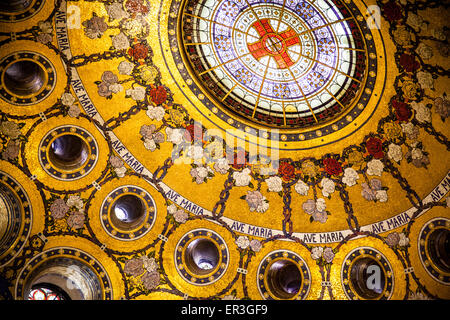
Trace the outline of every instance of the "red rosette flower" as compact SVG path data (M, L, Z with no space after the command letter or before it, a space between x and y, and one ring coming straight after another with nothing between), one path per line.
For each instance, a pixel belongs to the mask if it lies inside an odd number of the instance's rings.
M151 101L157 105L159 105L163 103L167 100L167 93L166 89L162 86L157 86L159 87L153 88L150 91L150 95Z
M149 12L149 8L148 7L144 5L144 1L142 0L128 0L127 2L126 0L125 6L126 10L130 13L135 14L141 13L141 14L145 15Z
M141 43L137 43L128 49L128 53L130 56L136 60L146 59L148 55L149 51L148 47L145 44Z
M278 170L278 174L281 175L281 176L284 181L288 181L292 180L295 176L295 168L291 163L284 161L282 163L281 161Z
M203 136L202 127L198 125L191 124L185 128L184 139L188 142L195 141L193 142L202 141Z
M323 162L324 168L327 173L331 175L338 175L343 172L341 164L335 159L333 158L326 158L328 159L324 159Z
M229 165L235 169L238 170L242 169L246 164L247 160L246 161L247 155L247 153L243 150L236 150L238 151L234 153L233 158L234 159L228 159L229 161Z
M400 56L400 65L404 68L406 72L414 72L418 70L420 66L420 63L416 60L415 56L404 53Z
M384 11L384 14L387 20L391 21L397 21L403 19L402 8L393 1L388 3L383 7Z
M399 121L409 121L412 115L412 111L410 107L409 107L407 103L401 102L395 100L391 102L395 111L396 116Z
M369 154L373 156L374 158L379 159L383 158L384 156L382 142L379 138L371 137L366 141L366 148Z

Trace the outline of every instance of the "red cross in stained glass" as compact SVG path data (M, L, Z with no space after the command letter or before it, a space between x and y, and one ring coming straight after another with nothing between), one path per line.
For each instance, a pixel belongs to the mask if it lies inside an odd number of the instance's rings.
M249 50L253 57L258 60L263 57L270 55L275 59L279 69L284 69L293 65L294 63L287 52L287 48L300 43L300 39L294 30L290 27L286 30L280 33L275 32L275 31L270 24L269 19L263 19L255 22L252 26L258 33L260 37L259 41L248 45Z

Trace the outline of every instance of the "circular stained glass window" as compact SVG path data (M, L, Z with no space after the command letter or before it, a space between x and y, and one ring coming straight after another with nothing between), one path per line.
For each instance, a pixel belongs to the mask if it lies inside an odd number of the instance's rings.
M367 69L365 43L359 27L351 12L339 1L276 0L272 1L253 0L186 0L182 8L181 33L185 57L194 76L207 94L223 109L258 124L271 127L302 128L325 122L340 114L355 102L362 87Z

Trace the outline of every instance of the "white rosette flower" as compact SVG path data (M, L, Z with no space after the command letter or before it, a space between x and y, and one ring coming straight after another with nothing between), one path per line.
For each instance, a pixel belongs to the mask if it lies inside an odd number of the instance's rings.
M316 207L317 211L321 212L325 212L326 210L326 204L325 199L321 198L318 198L316 201Z
M235 181L235 185L239 187L243 187L248 186L251 180L252 179L250 175L251 171L249 168L244 168L241 172L235 171L237 172L233 172L233 178Z
M416 51L420 57L424 60L428 60L432 58L434 54L433 51L432 47L431 47L424 43L420 43Z
M404 247L408 245L410 241L410 239L403 233L399 233L400 239L398 245L402 247Z
M394 161L398 163L399 162L403 159L403 155L401 146L391 143L388 148L389 148L388 153L387 153L389 158Z
M171 215L173 215L178 209L176 205L174 204L172 204L168 206L167 209L167 213Z
M260 213L264 213L269 208L269 204L266 199L261 193L260 191L247 191L247 196L246 194L245 199L246 201L249 206L251 212L255 211Z
M61 97L61 102L64 106L68 106L69 107L71 106L75 103L76 99L71 93L65 92L67 93L63 93Z
M386 202L388 201L388 197L387 192L386 190L378 190L377 192L376 190L376 195L375 195L377 200L380 202Z
M381 161L377 159L374 159L367 163L367 174L371 176L382 176L383 171L384 169L384 165Z
M110 85L109 88L110 91L115 94L120 92L123 91L123 86L121 84L117 83Z
M322 247L313 247L311 251L311 257L313 260L317 260L321 258L323 254L324 248Z
M427 24L424 21L422 17L411 12L410 13L409 11L408 16L406 23L410 26L414 28L416 32L420 32L421 28L425 29L427 28Z
M141 101L145 99L146 91L145 87L137 86L136 87L126 90L126 95L131 97L133 100L137 101ZM149 111L147 111L147 116L149 113ZM150 108L149 109L150 111Z
M130 47L130 43L127 36L123 33L122 32L112 37L112 43L115 49L120 50L125 50L129 48Z
M81 196L76 195L73 195L69 196L66 202L67 206L70 207L75 207L78 209L82 209L84 204L80 197Z
M356 185L357 182L356 182L359 178L359 176L356 170L352 168L347 168L344 170L344 174L342 180L343 183L350 187Z
M194 162L199 162L204 156L204 150L202 146L198 145L190 145L187 150L186 156L194 160Z
M122 166L124 167L116 168L114 170L115 172L118 177L120 178L124 177L127 170L126 167Z
M246 249L250 245L250 241L247 236L239 236L235 241L235 243L238 247L242 249Z
M309 186L304 182L301 180L300 180L295 184L294 188L297 193L303 196L307 196L309 190Z
M434 80L432 74L427 72L421 71L419 71L416 75L419 83L422 88L425 89L434 89Z
M409 123L403 124L401 124L402 130L402 132L406 134L409 140L416 140L419 134L419 131L417 127L413 125L410 121Z
M281 192L283 189L282 184L282 180L281 178L277 176L272 176L274 177L267 178L265 181L267 185L270 192Z
M144 147L148 150L152 151L152 152L156 150L157 146L154 140L155 139L148 139L148 138L144 140Z
M335 184L331 179L327 178L323 178L320 184L322 188L322 193L324 197L328 197L333 193L335 192Z
M158 267L158 266L155 259L153 258L148 258L147 256L143 256L142 259L143 265L146 270L151 273L152 272L157 271Z
M105 10L106 8L107 13L111 19L114 19L121 20L128 17L129 16L127 12L123 10L123 6L122 4L118 2L115 2L110 5L105 5Z
M271 176L276 174L277 172L278 171L274 170L272 166L264 166L260 168L260 170L259 174L262 176Z
M146 113L149 118L157 121L161 121L163 118L165 114L165 110L163 107L159 106L155 107L149 106L147 111Z
M431 122L431 110L426 107L423 103L412 102L411 105L412 108L416 111L416 115L415 116L416 120L420 122L420 123Z
M167 141L172 143L176 145L182 143L183 139L183 134L182 129L175 129L168 127L167 126L165 130L167 137Z
M118 66L118 70L121 75L131 75L133 70L135 66L134 64L126 60L124 61L122 61Z
M213 167L214 167L215 170L221 174L226 174L230 168L228 159L224 158L223 158L216 160Z

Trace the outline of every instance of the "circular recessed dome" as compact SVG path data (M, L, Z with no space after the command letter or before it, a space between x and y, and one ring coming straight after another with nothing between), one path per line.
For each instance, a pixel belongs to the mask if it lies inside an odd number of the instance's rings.
M131 194L127 194L120 197L112 204L111 211L111 221L113 225L119 229L124 230L130 230L134 229L142 223L146 217L146 206L140 198L135 195Z
M450 230L446 229L437 229L432 231L428 237L428 241L427 246L430 258L437 267L444 273L450 274Z
M383 293L385 289L386 281L382 266L380 264L377 260L371 257L366 257L358 259L354 262L351 268L350 273L350 280L355 291L359 296L365 299L369 300L374 299L378 299Z
M205 238L201 238L193 241L189 244L185 252L185 259L187 267L195 274L200 275L206 274L212 271L217 265L220 259L220 255L219 251L217 247L211 240Z
M44 85L46 81L46 74L40 65L33 61L29 60L20 60L13 63L5 70L3 79L6 89L18 96L28 96L36 93L41 90Z
M184 58L198 83L214 102L225 111L264 126L287 128L300 128L312 126L333 119L354 104L362 87L367 66L365 45L362 34L350 11L327 1L288 1L269 3L265 1L222 0L212 3L208 1L186 0L181 10L181 39L184 50Z
M19 12L23 11L29 8L32 2L32 0L7 0L9 1L1 2L0 5L0 12L13 12L11 13Z
M290 299L296 295L299 291L301 287L302 278L301 273L296 264L289 260L282 259L277 261L270 265L267 276L267 281L269 290L279 299Z
M54 164L54 166L62 170L71 171L71 170L79 168L83 166L87 160L89 155L89 147L79 136L71 134L66 134L56 138L51 144L49 151L49 157L50 161Z
M57 300L98 300L102 299L102 288L101 281L93 270L87 265L75 259L63 257L53 257L42 262L39 266L34 269L26 280L24 293L24 297L29 300L38 299L50 295Z

